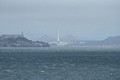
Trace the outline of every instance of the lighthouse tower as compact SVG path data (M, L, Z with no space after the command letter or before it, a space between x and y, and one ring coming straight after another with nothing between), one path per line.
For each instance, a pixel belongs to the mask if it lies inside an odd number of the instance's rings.
M60 35L59 37L59 32L58 30L57 42L60 42L60 37L59 39Z
M23 31L22 33L21 31L21 36L24 37Z

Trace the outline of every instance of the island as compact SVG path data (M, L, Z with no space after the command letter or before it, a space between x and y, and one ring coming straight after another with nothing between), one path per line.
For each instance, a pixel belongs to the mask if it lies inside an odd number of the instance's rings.
M34 41L30 40L25 37L24 37L23 33L22 35L1 35L0 38L0 47L49 47L51 46L47 43L42 41Z

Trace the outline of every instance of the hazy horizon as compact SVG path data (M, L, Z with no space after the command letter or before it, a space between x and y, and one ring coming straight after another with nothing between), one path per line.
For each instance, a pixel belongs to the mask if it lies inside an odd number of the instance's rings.
M113 36L119 36L120 34L120 1L118 0L72 0L0 0L0 34L21 34L21 32L24 32L24 35L28 38L34 40L38 40L42 35L46 35L54 37L57 37L57 32L59 29L60 33L60 36L72 35L79 39L84 40L102 40L108 37Z

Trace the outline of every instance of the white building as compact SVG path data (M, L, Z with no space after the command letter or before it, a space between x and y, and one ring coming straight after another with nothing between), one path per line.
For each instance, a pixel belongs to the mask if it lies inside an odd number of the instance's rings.
M63 46L68 45L68 42L62 41L60 41L60 36L58 31L57 41L55 42L51 42L48 44L58 46Z

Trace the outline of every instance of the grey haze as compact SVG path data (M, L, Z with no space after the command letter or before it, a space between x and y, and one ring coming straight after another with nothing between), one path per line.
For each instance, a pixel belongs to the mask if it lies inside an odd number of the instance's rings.
M35 40L39 39L39 37L45 34L53 37L57 36L57 30L59 30L61 36L70 35L72 35L79 38L80 39L88 39L86 40L95 39L104 39L109 36L116 36L120 35L120 0L0 0L0 34L19 34L22 32L24 32L25 36L31 39L35 39Z

